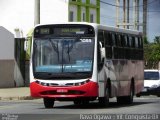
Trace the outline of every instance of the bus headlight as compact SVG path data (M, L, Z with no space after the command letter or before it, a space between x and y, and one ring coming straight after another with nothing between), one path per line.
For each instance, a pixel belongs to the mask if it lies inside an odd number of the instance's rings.
M82 82L72 83L67 83L63 85L65 86L78 86L83 85L90 82L89 78L88 80ZM43 86L62 86L60 84L56 83L47 83L36 80L35 83L39 84Z
M88 80L81 82L75 83L72 85L77 86L83 85L89 82L90 82L89 78Z

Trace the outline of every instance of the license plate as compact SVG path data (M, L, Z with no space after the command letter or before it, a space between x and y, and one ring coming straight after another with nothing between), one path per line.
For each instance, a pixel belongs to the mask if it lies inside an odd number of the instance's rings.
M67 93L69 91L66 89L58 89L57 92L60 93Z

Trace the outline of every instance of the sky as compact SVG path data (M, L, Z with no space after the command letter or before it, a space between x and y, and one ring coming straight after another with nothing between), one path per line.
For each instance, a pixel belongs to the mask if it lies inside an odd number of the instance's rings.
M3 26L14 34L15 33L14 30L15 28L19 28L22 32L23 31L24 38L29 31L29 30L34 27L34 0L0 0L0 26ZM148 37L150 41L154 41L153 40L155 36L160 36L160 0L148 0L148 22L147 29ZM101 3L101 24L109 25L111 26L115 26L115 20L116 10L115 6L108 5L103 3ZM102 1L116 5L115 4L115 0L100 0ZM41 19L43 19L43 23L46 23L52 20L46 19L43 18L45 18L43 14L41 17ZM140 18L142 21L142 5L140 8ZM132 13L130 13L131 15L130 19L132 20ZM130 12L132 12L132 8L131 7ZM41 13L44 13L44 11L41 11ZM48 4L48 6L50 5L52 4ZM42 8L44 7L46 6L42 6ZM43 1L44 3L44 0L40 0ZM130 0L131 2L133 1L131 0ZM142 2L142 0L139 1Z
M148 0L148 11L147 18L148 16L147 23L148 21L147 28L148 40L151 42L153 42L153 40L155 37L156 36L160 36L160 0ZM116 22L115 20L116 18L116 8L115 6L111 6L114 5L116 5L115 0L100 0L111 4L113 4L111 5L110 5L102 3L101 4L101 23L104 24L115 26ZM144 0L140 0L140 12L139 14L140 18L140 22L143 23L143 10L142 1ZM132 13L133 11L132 6L133 8L133 3L132 5L133 0L130 0L130 21L134 20L133 19L133 13ZM122 13L122 9L120 7L120 13ZM140 31L142 31L142 27L140 27ZM123 0L119 0L121 1ZM121 17L120 19L122 19ZM122 5L122 2L121 3ZM108 11L110 12L107 12Z

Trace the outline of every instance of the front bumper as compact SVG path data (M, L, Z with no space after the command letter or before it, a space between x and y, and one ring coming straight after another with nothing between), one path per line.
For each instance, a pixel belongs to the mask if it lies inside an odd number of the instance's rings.
M64 100L68 98L69 99L81 98L85 98L89 97L90 98L94 98L98 96L98 84L94 82L91 81L83 85L77 86L53 86L55 87L49 86L44 86L37 83L36 82L32 82L30 85L30 92L32 97L44 98L48 97L46 98L51 98Z

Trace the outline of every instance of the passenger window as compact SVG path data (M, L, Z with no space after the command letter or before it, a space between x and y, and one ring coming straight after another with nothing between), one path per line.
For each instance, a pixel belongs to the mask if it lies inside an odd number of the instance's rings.
M139 48L139 46L138 37L135 37L135 47L138 48Z
M143 48L142 38L140 36L139 39L139 48Z
M132 47L132 38L133 37L129 36L129 47Z
M104 47L104 32L103 31L99 31L98 34L98 41L102 43L102 47Z
M112 57L112 38L111 40L112 37L111 36L112 34L108 32L103 33L105 34L105 50L106 58L107 58L111 59Z
M125 47L126 45L124 37L124 35L121 35L121 43L122 47Z
M132 47L135 48L135 37L132 37Z
M125 35L124 35L125 47L128 47L129 46L128 37Z
M115 39L115 34L113 33L111 34L113 46L117 46L116 37Z
M119 34L117 34L117 43L119 47L123 46L121 44L121 35Z

